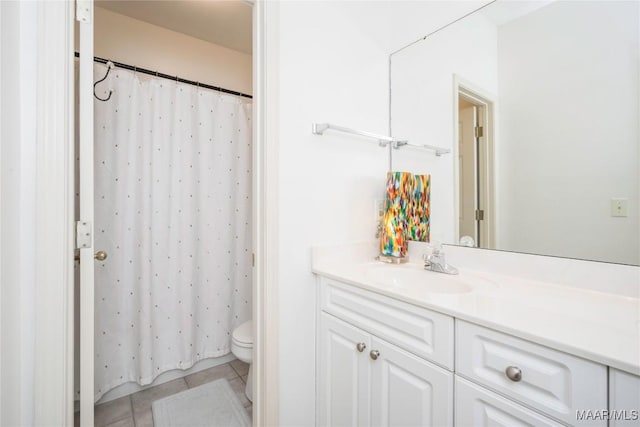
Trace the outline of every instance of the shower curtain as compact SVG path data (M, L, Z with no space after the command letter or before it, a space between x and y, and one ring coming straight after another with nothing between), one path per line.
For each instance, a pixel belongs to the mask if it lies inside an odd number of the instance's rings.
M108 102L95 101L95 248L109 253L105 262L96 262L95 301L95 399L116 386L131 381L146 385L163 372L174 369L187 369L199 360L229 354L232 329L251 317L251 104L239 98L163 79L149 78L116 68L100 86L98 94L112 88L113 94ZM106 66L96 65L95 76L97 81L106 74Z

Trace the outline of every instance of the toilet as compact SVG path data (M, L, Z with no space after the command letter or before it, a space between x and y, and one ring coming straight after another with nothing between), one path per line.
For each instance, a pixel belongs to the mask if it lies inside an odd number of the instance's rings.
M246 383L245 394L250 401L253 401L252 396L252 367L253 345L253 330L252 321L251 320L241 324L233 331L232 336L231 351L238 360L249 364L249 370Z

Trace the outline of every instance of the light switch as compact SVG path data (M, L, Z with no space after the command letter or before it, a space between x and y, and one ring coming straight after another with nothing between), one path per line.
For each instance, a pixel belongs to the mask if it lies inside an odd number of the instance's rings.
M611 198L611 217L627 217L628 215L627 213L628 199L624 198Z

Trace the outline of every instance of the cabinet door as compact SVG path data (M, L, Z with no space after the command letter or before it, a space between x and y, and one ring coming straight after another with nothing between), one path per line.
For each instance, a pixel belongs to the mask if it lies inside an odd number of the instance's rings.
M379 353L375 361L371 356L371 352L367 353L372 369L371 390L372 426L451 426L453 422L453 374L437 366L386 342L373 337L371 350Z
M480 386L456 376L455 381L455 427L562 427L562 425L546 417L498 395Z
M320 323L318 349L318 426L369 426L370 378L370 366L368 358L368 352L370 348L370 335L361 330L323 312L320 317Z
M635 426L640 426L640 377L611 368L609 369L609 381L610 391L609 393L610 427Z

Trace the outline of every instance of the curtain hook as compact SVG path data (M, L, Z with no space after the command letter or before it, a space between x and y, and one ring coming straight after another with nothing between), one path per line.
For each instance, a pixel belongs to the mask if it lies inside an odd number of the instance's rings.
M94 97L99 100L102 101L108 101L111 97L113 90L109 89L109 93L107 97L108 98L101 98L97 95L95 91L98 84L106 80L111 70L114 66L114 65L109 59L106 64L107 66L107 71L104 77L101 79L95 82L93 86L94 90Z

